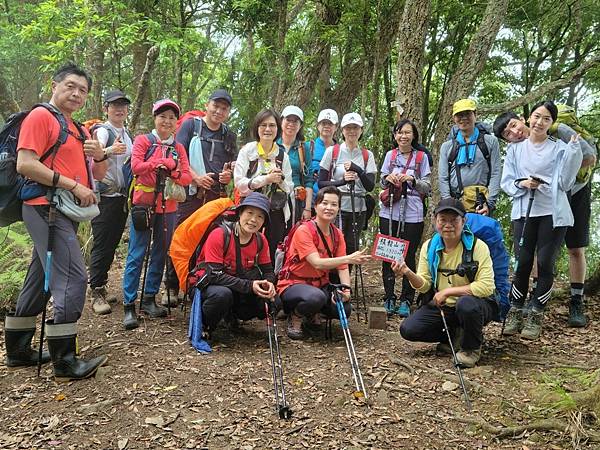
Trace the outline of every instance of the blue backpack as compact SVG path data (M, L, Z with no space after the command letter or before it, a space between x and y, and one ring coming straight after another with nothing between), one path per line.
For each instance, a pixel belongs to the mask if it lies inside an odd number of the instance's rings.
M503 321L510 307L509 294L510 287L509 280L509 256L504 245L503 233L499 222L492 218L474 213L466 213L465 234L471 236L468 240L463 237L463 252L461 265L469 282L474 282L478 268L478 262L473 260L473 250L476 240L480 239L485 242L489 249L493 267L495 287L496 287L493 297L499 305L499 314L494 320L499 322ZM437 266L433 261L436 253L432 244L437 234L429 241L428 252L428 259L430 263L430 272L432 269L431 265ZM422 294L417 303L422 304L430 300L427 295L434 291L430 291L430 293ZM465 246L465 240L469 244Z

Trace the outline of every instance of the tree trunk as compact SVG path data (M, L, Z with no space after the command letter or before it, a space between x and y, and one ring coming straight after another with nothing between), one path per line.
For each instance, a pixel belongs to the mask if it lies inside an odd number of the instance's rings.
M461 63L451 77L444 93L439 110L438 119L434 134L434 139L432 151L433 155L437 156L439 147L445 140L447 135L451 117L452 104L459 99L469 96L472 92L476 80L483 70L489 54L506 14L509 0L489 0L482 20L477 30L470 40L469 45ZM439 192L434 190L434 202L438 200ZM432 170L432 179L436 179L437 171Z
M416 123L419 130L423 130L423 100L424 96L423 83L423 71L425 63L425 40L428 28L429 17L431 6L431 0L406 0L398 34L399 45L398 52L396 106L401 116L409 119Z
M284 100L283 102L287 104L294 104L304 109L310 101L316 84L321 74L324 63L329 60L330 49L331 43L327 31L339 24L341 17L342 11L334 2L325 1L317 3L316 10L317 20L311 32L315 37L311 42L306 54L295 73L294 81L290 85L283 96Z
M275 97L273 103L276 110L281 111L285 105L284 104L284 93L286 85L286 73L288 69L288 65L287 56L285 50L285 43L288 26L287 18L288 12L287 13L288 1L286 0L280 0L277 2L278 6L277 16L278 18L277 28L276 59L276 68L275 87L274 91Z
M139 81L135 99L132 110L131 122L129 128L137 132L142 109L147 100L145 98L145 93L149 91L148 87L150 80L150 76L156 61L159 55L159 50L158 46L152 46L147 53L146 62Z
M139 42L133 46L133 72L136 76L133 82L137 81L138 89L136 92L136 97L140 95L140 104L134 127L133 119L129 129L135 130L137 125L146 123L150 113L152 104L152 100L150 94L150 82L149 78L145 83L142 83L142 78L148 61L148 57L151 48L151 44L147 42ZM139 86L142 86L143 90L139 91ZM156 51L156 55L158 58L158 48ZM133 109L132 107L132 120L133 118ZM137 105L137 97L135 102Z

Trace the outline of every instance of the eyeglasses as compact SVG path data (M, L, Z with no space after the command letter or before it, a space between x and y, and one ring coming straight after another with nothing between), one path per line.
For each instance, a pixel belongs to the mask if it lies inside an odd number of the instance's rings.
M275 129L277 128L277 124L275 123L262 123L260 124L259 124L258 128L263 129L271 128Z
M442 226L449 225L455 225L460 221L461 217L457 214L456 216L450 219L439 216L437 217L436 218L437 223Z
M401 130L397 131L396 132L397 135L406 136L412 136L413 134L413 132L411 131L399 131Z

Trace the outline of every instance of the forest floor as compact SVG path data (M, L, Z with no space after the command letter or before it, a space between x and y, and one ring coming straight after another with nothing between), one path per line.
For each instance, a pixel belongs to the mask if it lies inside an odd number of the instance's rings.
M585 389L600 371L600 301L589 302L588 317L592 320L586 329L568 329L566 299L553 299L540 341L530 343L515 337L500 339L500 324L490 324L486 329L482 360L476 368L463 370L474 410L467 413L450 357L436 356L433 345L408 343L398 335L399 318L388 320L388 330L371 330L354 315L350 324L371 404L354 399L352 377L341 329L336 321L332 343L319 336L300 342L287 339L284 320L278 322L288 398L294 413L291 421L279 420L274 407L269 351L264 322L255 321L244 324L242 333L230 334L223 329L216 332L212 354L200 355L188 343L186 322L180 309L174 309L171 319L142 321L139 329L127 332L122 327L122 308L114 306L112 315L94 316L88 303L78 326L82 357L107 354L110 362L92 379L59 385L52 379L51 364L46 365L38 379L34 368L10 370L0 365L0 448L115 449L193 448L228 449L299 448L445 449L502 448L521 449L600 448L598 417L589 412L563 412L557 408L569 401L565 393ZM366 285L371 304L379 303L381 288L379 270L373 266L366 275ZM550 424L539 419L551 419L552 430L503 430L508 427L536 422L543 429ZM119 267L109 288L119 295ZM542 400L549 393L565 400L551 403ZM3 336L0 340L0 358L4 359Z

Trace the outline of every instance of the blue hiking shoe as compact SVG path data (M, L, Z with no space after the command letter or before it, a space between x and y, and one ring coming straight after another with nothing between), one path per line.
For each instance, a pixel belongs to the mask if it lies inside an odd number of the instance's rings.
M411 312L410 308L410 304L406 301L402 301L400 305L396 308L395 313L399 315L400 317L405 318L409 316Z
M388 315L389 316L390 316L394 314L396 309L396 303L397 299L395 295L392 295L394 296L384 298L384 306Z

